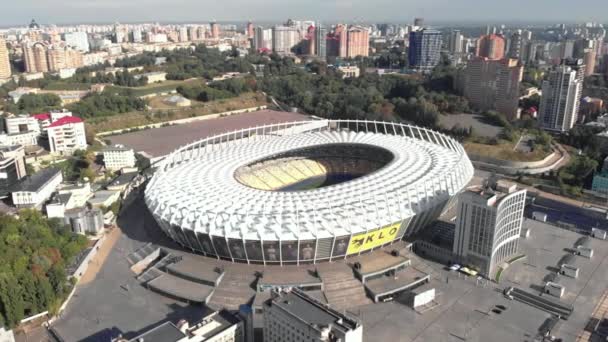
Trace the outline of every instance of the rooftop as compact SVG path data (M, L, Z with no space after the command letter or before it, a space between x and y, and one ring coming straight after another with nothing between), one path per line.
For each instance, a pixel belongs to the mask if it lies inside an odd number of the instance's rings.
M78 123L82 123L83 121L81 118L73 116L66 116L54 122L48 126L49 128L62 126L64 125Z
M306 295L299 290L293 290L287 293L282 292L276 297L265 304L271 306L276 306L319 330L322 327L332 326L332 329L337 329L345 332L356 329L360 324L356 321Z
M53 168L48 168L40 171L32 175L25 178L19 183L14 187L13 192L25 191L28 192L37 192L41 190L50 180L59 174L61 174L61 170Z
M133 342L137 342L141 341L150 342L176 342L188 336L179 330L172 322L166 322L134 338L129 341Z

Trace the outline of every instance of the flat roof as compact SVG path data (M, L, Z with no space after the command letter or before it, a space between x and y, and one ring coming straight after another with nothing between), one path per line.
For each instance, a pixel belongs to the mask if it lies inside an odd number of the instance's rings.
M195 302L203 303L213 291L213 287L201 284L168 274L163 274L163 275L148 282L148 286L153 289L176 297Z
M429 275L412 267L407 267L403 270L396 272L396 277L390 276L386 276L366 281L365 286L366 288L376 295L385 294L390 292L407 288L422 280L429 277Z
M287 312L310 325L316 326L319 328L331 325L332 329L336 328L345 332L356 329L359 324L352 319L328 307L314 299L296 290L286 293L282 293L277 297L268 302L272 306L276 306Z
M114 186L126 184L132 181L138 174L138 172L131 172L129 173L123 173L121 174L113 180L112 181L108 186Z
M259 125L298 121L305 120L310 117L297 113L281 112L270 110L262 110L249 113L238 114L222 118L202 120L185 124L179 124L106 137L115 144L120 144L132 148L138 152L144 152L153 157L161 157L170 153L182 146L204 138L227 132Z
M30 176L28 176L15 186L13 192L18 192L22 191L29 192L38 192L53 178L59 174L61 174L61 170L53 168L48 168L40 171Z
M141 341L150 342L176 342L188 336L182 332L171 322L166 322L134 338L129 341L133 342L137 342Z

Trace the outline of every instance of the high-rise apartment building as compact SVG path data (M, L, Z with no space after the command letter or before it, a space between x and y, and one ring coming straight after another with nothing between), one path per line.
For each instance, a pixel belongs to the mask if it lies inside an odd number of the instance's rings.
M249 39L250 37L250 39L254 37L254 26L252 22L248 22L246 32Z
M585 65L585 71L584 73L585 77L591 76L594 73L596 64L596 60L597 54L595 49L591 48L587 49L586 48L584 52L584 56L583 60Z
M339 24L335 27L334 31L334 35L337 40L338 46L338 52L337 56L343 58L347 57L348 51L348 29L347 25L343 24Z
M49 68L46 51L47 48L45 44L40 42L31 43L27 42L23 44L23 53L25 64L26 72L30 73L43 72L48 72Z
M195 41L199 40L197 27L195 26L192 26L188 27L188 36L190 41Z
M494 109L503 114L509 120L518 119L519 87L523 74L523 66L515 59L510 59L494 60L486 58L477 57L469 61L464 71L464 95L469 101L472 106L482 111Z
M448 46L448 50L453 54L459 54L463 52L463 42L464 38L460 30L455 30L451 32Z
M299 33L295 27L287 26L274 26L272 30L272 35L273 49L275 53L282 54L292 54L292 48L296 46L299 42Z
M217 22L213 22L210 24L211 28L211 38L215 39L219 39L220 35L220 26Z
M204 26L198 26L197 30L197 34L200 40L202 40L206 38L206 27Z
M179 29L178 33L179 41L181 42L185 42L189 41L188 32L188 28L185 26L181 26Z
M522 36L521 31L516 31L510 36L509 43L509 47L507 55L510 58L518 59L522 57L521 56L524 40Z
M458 200L457 218L454 238L453 253L461 262L474 267L483 275L493 278L498 266L503 262L517 254L523 219L526 195L526 190L517 190L516 185L508 182L498 181L494 188L487 186L470 189L459 195Z
M347 58L353 58L359 56L369 56L369 32L367 29L360 27L352 27L348 29L347 38Z
M87 32L71 32L65 34L64 37L66 44L80 51L85 52L89 52L90 49Z
M295 289L289 292L273 293L273 297L264 303L263 313L264 317L264 342L271 342L296 341L307 342L327 341L358 342L363 341L363 327L357 319L350 317L316 300L299 290Z
M2 80L10 78L12 74L11 69L11 67L9 57L9 53L7 45L5 40L1 37L0 38L0 80Z
M140 27L134 27L132 33L132 39L134 43L140 43L143 41L143 37L142 28Z
M570 130L578 119L578 115L583 84L582 78L585 75L579 76L579 73L584 73L584 66L578 72L568 65L562 64L551 71L542 86L542 95L539 108L539 122L542 129L554 131L563 132Z
M438 31L430 29L424 29L422 30L410 32L409 39L409 47L408 56L410 68L417 71L424 72L429 72L440 62L440 53L442 46L442 34Z
M259 51L260 50L272 50L273 46L273 29L265 29L262 27L256 27L254 30L254 39L253 44L255 49Z
M505 48L505 39L500 35L491 34L489 35L481 36L478 40L477 44L476 55L480 57L484 57L490 59L496 60L504 58Z
M318 23L315 29L315 52L318 57L325 59L327 56L327 30L319 23Z
M84 65L82 52L73 49L61 46L50 46L47 50L47 59L48 63L49 71L55 72L63 69L70 68L78 68Z

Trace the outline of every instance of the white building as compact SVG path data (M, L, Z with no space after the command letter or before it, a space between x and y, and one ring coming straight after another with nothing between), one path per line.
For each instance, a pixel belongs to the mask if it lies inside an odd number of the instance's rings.
M28 115L23 114L23 115L12 116L4 118L6 133L9 134L20 134L30 132L40 132L40 128L36 119Z
M49 149L50 153L68 154L72 154L75 150L87 148L86 137L84 122L79 117L67 116L51 123L46 129L48 139Z
M159 72L154 72L146 73L134 76L135 79L139 79L142 77L146 77L147 79L147 84L166 81L166 72L162 72L158 71Z
M34 146L38 144L39 132L33 131L31 132L22 133L14 134L0 134L0 145L15 145L30 146Z
M460 262L476 269L482 274L492 277L500 264L517 253L519 240L523 221L523 217L526 195L526 189L518 191L513 183L499 181L494 189L487 187L472 188L460 195L458 199L458 207L453 252Z
M130 340L119 338L112 341L115 342L135 342L146 341L179 342L245 342L245 322L238 317L224 310L217 312L213 312L205 317L199 322L191 326L186 320L180 320L177 325L170 322L166 322L154 328L149 330Z
M542 129L554 131L563 132L570 130L577 121L579 110L583 84L576 70L567 65L560 65L550 72L549 77L543 82L542 89L542 95L539 108L539 122Z
M64 37L66 44L80 51L85 52L89 52L90 48L89 45L88 36L86 32L72 32L64 34Z
M253 42L255 50L272 50L273 44L273 29L265 29L262 27L256 27L254 31L254 38Z
M50 168L41 171L24 179L18 184L16 189L12 193L13 204L19 208L40 208L43 203L48 199L49 199L63 180L61 170Z
M273 26L272 33L273 51L279 54L292 54L291 49L296 46L299 42L299 35L298 31L295 27L285 26Z
M106 169L111 170L119 170L123 168L130 168L134 167L136 163L135 154L133 150L122 145L115 145L104 148L103 153L103 158Z
M275 297L264 303L264 342L271 342L296 341L305 342L329 341L358 342L363 341L363 327L359 321L333 309L298 290L293 290L289 292L273 293Z

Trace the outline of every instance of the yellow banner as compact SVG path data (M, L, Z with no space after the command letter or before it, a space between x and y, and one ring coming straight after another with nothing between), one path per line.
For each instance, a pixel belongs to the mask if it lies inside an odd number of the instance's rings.
M401 225L401 221L370 232L356 235L352 237L348 247L347 253L348 255L357 253L377 247L389 242L395 239Z

